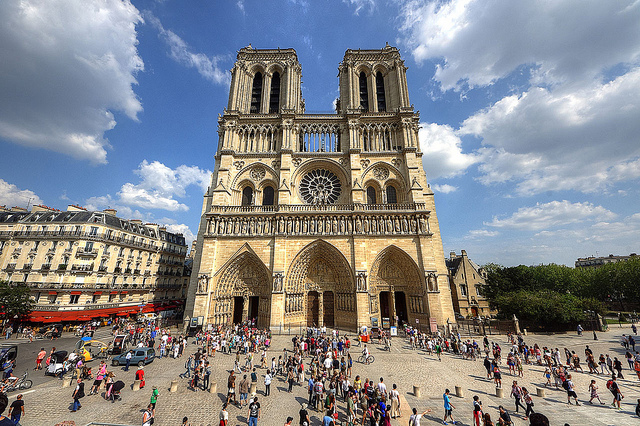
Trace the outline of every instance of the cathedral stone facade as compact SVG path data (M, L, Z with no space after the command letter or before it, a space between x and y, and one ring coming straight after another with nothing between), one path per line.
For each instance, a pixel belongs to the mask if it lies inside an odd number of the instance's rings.
M301 91L301 67L294 49L240 49L233 69L228 106L219 118L219 143L210 187L205 195L185 316L200 319L203 324L230 324L253 318L259 327L281 328L314 325L353 330L361 326L389 326L408 322L426 328L455 321L433 193L426 181L418 140L419 116L409 101L405 66L397 48L388 46L378 50L347 50L338 68L340 95L335 114L306 114Z

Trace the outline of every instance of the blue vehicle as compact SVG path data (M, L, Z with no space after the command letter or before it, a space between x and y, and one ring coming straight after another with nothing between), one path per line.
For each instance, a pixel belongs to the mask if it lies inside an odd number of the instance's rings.
M131 350L133 353L131 359L131 365L143 366L153 361L155 357L155 349L148 347L143 347L141 348L132 348ZM112 360L112 366L126 365L126 356L129 351L124 351L121 355L115 356Z

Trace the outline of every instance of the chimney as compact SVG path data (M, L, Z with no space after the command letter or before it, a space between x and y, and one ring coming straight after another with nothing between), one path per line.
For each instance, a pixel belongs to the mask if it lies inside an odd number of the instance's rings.
M451 251L450 254L450 259L455 259L457 256L455 252L456 251Z
M114 216L116 216L117 211L116 209L108 208L103 210L104 213Z
M15 206L10 209L12 213L13 212L16 212L25 213L29 211L25 208Z
M78 205L69 204L67 208L67 212L78 212L87 211L86 209Z
M466 250L461 250L461 256L463 257L467 256Z
M139 219L132 219L130 220L129 221L129 222L141 225L142 223L143 222Z

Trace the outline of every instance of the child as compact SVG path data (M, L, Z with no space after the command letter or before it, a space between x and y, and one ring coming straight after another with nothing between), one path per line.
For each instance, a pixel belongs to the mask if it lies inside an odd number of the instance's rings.
M551 386L551 372L549 368L547 368L549 367L545 368L544 375L546 377L547 381L544 386Z
M604 404L600 399L597 391L598 387L595 380L591 380L591 382L588 389L589 389L590 393L590 398L589 403L593 405L593 399L598 399L601 405L605 405Z

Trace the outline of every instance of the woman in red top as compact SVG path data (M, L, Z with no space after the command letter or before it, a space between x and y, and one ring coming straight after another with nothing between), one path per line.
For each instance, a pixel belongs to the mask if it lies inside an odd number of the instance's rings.
M135 375L135 380L140 380L140 389L142 389L145 385L145 376L144 371L142 366L140 366L136 372Z

